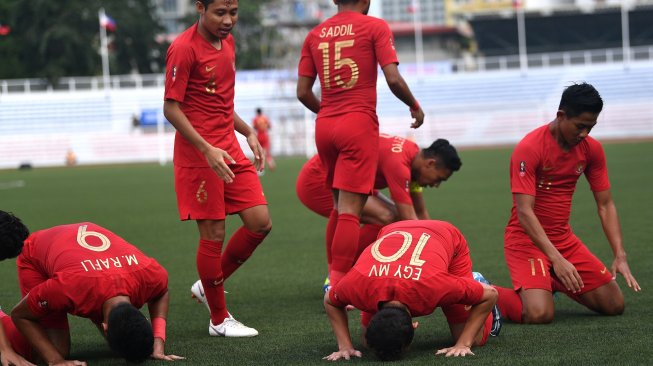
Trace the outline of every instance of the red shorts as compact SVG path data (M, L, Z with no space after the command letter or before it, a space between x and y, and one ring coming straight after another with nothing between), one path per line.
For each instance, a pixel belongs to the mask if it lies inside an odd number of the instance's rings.
M323 165L327 171L327 187L362 194L370 194L374 186L378 157L378 120L373 116L367 113L355 112L335 117L319 117L316 121L315 139L318 152Z
M533 243L514 243L506 242L504 250L507 265L509 269L513 285L515 290L524 289L541 289L552 291L552 281L560 281L553 272L550 260ZM584 284L580 292L573 295L579 295L590 291L609 283L612 279L612 275L605 265L595 256L588 249L579 238L573 234L562 242L554 242L555 246L565 259L575 266Z
M175 186L178 208L181 220L197 220L201 219L220 220L225 219L226 215L236 213L251 207L267 204L257 173L252 163L248 159L243 159L234 164L229 165L235 176L233 183L225 184L211 168L174 167Z
M269 152L270 146L270 144L269 135L266 133L262 134L258 134L257 137L260 144L264 149L267 152L265 153Z
M326 173L320 169L312 169L308 163L301 169L296 182L296 192L299 199L304 205L312 211L324 217L328 217L333 209L334 205L334 201L332 192L326 185Z
M10 316L6 314L0 310L0 320L2 323L6 337L10 343L14 351L26 359L30 361L34 361L31 346L21 333L16 328Z

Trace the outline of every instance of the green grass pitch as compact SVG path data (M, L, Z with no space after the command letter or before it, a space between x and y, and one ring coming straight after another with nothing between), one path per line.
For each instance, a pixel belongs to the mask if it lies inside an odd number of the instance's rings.
M294 192L295 178L305 158L278 159L278 170L264 174L262 178L273 222L273 231L254 255L226 284L228 307L238 319L259 330L260 336L250 339L210 338L207 331L208 311L190 298L189 288L196 278L195 253L198 233L193 222L178 222L171 166L141 165L35 169L28 171L0 171L0 209L13 212L24 220L32 231L60 224L89 220L109 228L157 259L169 271L171 298L166 351L188 358L178 363L190 365L297 365L326 364L321 358L337 348L323 309L321 286L326 273L323 238L326 220L310 212L299 203ZM489 365L542 364L623 365L650 364L653 353L650 333L653 328L651 250L653 231L653 142L605 144L614 198L619 210L630 267L644 290L637 294L626 288L622 278L618 279L626 298L626 313L621 317L600 317L563 296L556 299L556 319L552 325L536 326L505 324L500 336L489 340L485 347L474 349L476 356L459 359L435 358L435 350L452 344L442 313L438 310L431 316L422 318L411 351L396 365L420 365L429 363ZM474 267L494 283L507 286L511 283L503 258L502 239L511 204L507 170L511 149L462 150L463 168L438 189L424 191L431 217L452 222L464 233L470 245ZM571 227L609 268L613 255L602 232L592 196L585 180L581 178L574 201ZM71 324L73 339L72 356L95 365L113 365L123 363L109 351L97 331L88 320L72 317ZM7 313L19 299L14 260L0 262L0 304ZM351 312L350 325L355 344L359 346L358 312ZM229 235L240 222L237 216L227 218ZM378 362L364 350L364 358L349 363Z

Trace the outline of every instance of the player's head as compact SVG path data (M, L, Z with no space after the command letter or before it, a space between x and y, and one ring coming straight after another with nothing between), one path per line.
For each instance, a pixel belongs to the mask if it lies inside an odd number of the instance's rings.
M603 107L603 101L599 93L591 84L584 83L573 84L565 89L562 95L558 111L556 115L559 131L559 137L567 146L574 146L581 142L590 132L592 128L596 125L598 117Z
M238 0L197 0L195 3L196 10L200 15L199 26L213 38L223 39L227 37L237 22L238 18Z
M21 252L24 244L24 240L29 236L29 230L22 222L22 221L11 213L0 210L0 261L5 259L17 257Z
M149 358L153 351L153 345L154 341L153 332L150 322L147 319L139 310L129 303L123 302L114 307L109 313L108 318L106 332L106 337L110 348L128 361L134 363L140 363Z
M561 99L560 104L558 109L564 111L568 118L576 117L586 112L598 115L602 111L603 105L603 101L598 91L590 84L584 82L579 84L574 83L566 88L563 92Z
M365 336L367 345L376 355L380 359L384 361L388 361L400 359L412 341L414 334L414 328L411 316L405 308L390 306L385 306L378 311L371 319L366 331Z
M333 0L335 4L339 6L339 8L342 7L349 9L351 7L356 7L361 6L357 9L364 14L367 15L369 11L371 0Z
M421 186L438 187L442 182L447 180L454 172L459 170L462 164L455 147L450 144L448 140L444 139L436 139L428 148L422 149L421 153L420 163L413 164L413 173L412 180Z
M259 106L259 108L256 108L256 113L257 115L261 115L262 114L262 110Z

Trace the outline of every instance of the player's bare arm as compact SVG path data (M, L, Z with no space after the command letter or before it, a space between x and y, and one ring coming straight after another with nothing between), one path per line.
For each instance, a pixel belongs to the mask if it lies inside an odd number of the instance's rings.
M413 205L409 204L396 202L397 214L398 221L399 220L415 220L419 219L417 215L413 206Z
M216 173L219 177L227 183L233 182L234 174L228 166L228 162L233 165L235 162L231 156L225 151L209 144L193 127L188 119L182 111L177 101L171 100L164 100L164 114L167 120L175 127L178 132L204 155L209 165Z
M611 267L611 271L615 277L617 273L621 273L626 281L627 285L636 292L641 290L641 288L630 270L627 260L626 252L623 245L621 226L619 220L617 210L609 190L594 193L594 197L597 205L598 214L605 234L612 249L614 256L614 260Z
M337 307L330 303L329 292L326 292L324 298L324 307L337 340L339 350L323 358L324 360L335 361L342 358L349 360L352 356L361 357L362 353L354 348L349 331L348 324L348 319L346 311L344 307Z
M387 84L394 95L408 106L409 105L411 116L415 121L411 124L411 128L418 128L423 124L424 118L424 112L410 90L407 84L399 72L398 68L396 63L391 63L382 67Z
M246 137L248 144L254 155L254 166L257 171L263 171L265 166L265 152L260 143L257 137L255 130L246 123L238 114L234 112L234 128L237 132Z
M62 355L48 336L42 325L38 322L38 318L33 314L29 308L27 301L29 293L13 309L11 315L13 321L16 326L33 347L41 358L49 365L81 365L85 366L86 362L75 360L65 360L64 355Z
M315 78L311 78L304 76L299 76L296 91L298 100L307 108L317 115L320 109L320 101L317 96L313 93L312 88L315 82Z
M152 323L152 326L154 334L154 339L153 352L151 356L153 359L170 361L181 360L185 357L174 355L166 355L164 350L165 342L165 322L167 318L169 303L169 292L167 291L162 296L149 302L148 303L148 309Z
M569 291L575 292L579 292L584 285L580 276L574 266L561 255L547 236L542 226L534 212L535 200L534 196L523 194L514 194L516 205L516 211L520 224L534 243L551 261L555 274Z
M421 220L429 220L430 216L426 207L423 196L423 192L412 192L410 193L413 204L413 207L418 219Z
M483 294L479 303L473 305L469 312L469 316L465 324L462 332L460 336L456 341L454 346L438 350L435 355L443 354L447 357L453 356L455 357L459 356L474 355L471 348L474 343L476 336L483 327L486 319L498 299L498 294L497 290L490 286L483 284Z

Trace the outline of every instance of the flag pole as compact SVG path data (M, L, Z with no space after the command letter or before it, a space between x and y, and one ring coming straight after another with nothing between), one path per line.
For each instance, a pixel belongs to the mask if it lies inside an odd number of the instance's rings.
M416 62L417 66L417 75L421 78L423 74L423 66L424 60L423 45L422 28L422 24L419 17L419 12L420 8L419 4L419 0L412 0L411 6L412 8L413 21L415 38Z
M631 52L630 47L629 22L629 11L630 5L628 1L621 1L621 14L622 36L622 41L623 65L625 70L629 69Z
M519 60L520 68L522 75L526 75L528 67L527 51L526 40L525 17L524 10L523 6L520 0L513 2L516 6L516 13L518 33Z
M106 28L104 24L102 24L103 20L106 19L106 16L104 8L100 8L98 12L99 23L100 27L101 54L102 62L103 82L105 91L109 92L108 91L110 88L110 76L108 54L108 42Z

